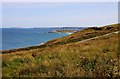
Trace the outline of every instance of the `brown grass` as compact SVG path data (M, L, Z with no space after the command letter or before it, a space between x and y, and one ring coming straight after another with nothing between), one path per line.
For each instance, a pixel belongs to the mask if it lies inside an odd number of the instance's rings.
M78 42L64 45L60 45L58 46L45 48L44 50L40 51L40 49L38 50L39 49L32 51L26 51L7 54L3 54L3 76L19 76L32 77L30 76L38 77L42 77L63 76L70 77L68 76L77 77L75 76L84 77L116 77L120 76L118 70L120 68L119 65L120 60L118 58L120 54L118 52L118 34L114 34L109 36L104 37L106 36L100 38L84 42ZM10 60L5 60L8 59Z
M120 58L120 54L118 48L118 44L119 40L118 38L120 34L119 33L117 34L113 33L113 34L106 36L102 36L98 38L83 42L73 42L65 44L61 44L57 45L49 46L43 48L39 48L31 50L26 50L13 52L5 54L2 54L3 61L2 59L3 78L4 77L115 77L113 78L118 77L120 76L120 64L119 66ZM93 28L91 29L95 29L97 28ZM89 28L88 30L85 32L88 32ZM62 39L66 38L68 37L65 37ZM75 34L71 35L74 36L74 35Z

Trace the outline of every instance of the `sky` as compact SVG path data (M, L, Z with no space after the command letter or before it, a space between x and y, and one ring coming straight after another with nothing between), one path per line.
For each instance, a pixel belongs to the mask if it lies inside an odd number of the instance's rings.
M10 27L22 27L26 28L33 27L44 27L67 26L71 27L74 26L78 26L82 27L87 26L98 26L110 24L117 23L118 21L118 3L116 2L4 2L2 5L2 26L3 28Z
M119 0L2 0L2 2L119 2Z

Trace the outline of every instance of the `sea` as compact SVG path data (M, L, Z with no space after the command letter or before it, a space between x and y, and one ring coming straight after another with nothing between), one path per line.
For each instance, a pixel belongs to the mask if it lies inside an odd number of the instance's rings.
M2 50L7 50L11 49L20 48L32 46L38 45L46 42L53 39L58 38L69 35L69 33L47 33L52 31L55 30L59 29L57 28L2 28ZM82 30L80 29L75 29L78 30ZM73 29L71 30L76 30L74 29Z

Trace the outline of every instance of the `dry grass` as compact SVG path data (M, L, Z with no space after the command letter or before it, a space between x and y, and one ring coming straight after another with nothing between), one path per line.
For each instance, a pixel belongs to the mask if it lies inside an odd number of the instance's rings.
M64 45L61 45L53 47L49 47L41 51L37 49L38 50L31 51L19 52L8 54L3 54L3 76L19 76L32 77L30 76L39 77L46 77L59 76L64 76L68 77L70 76L74 77L78 76L83 77L104 77L102 76L111 77L115 77L120 76L118 72L118 68L120 68L118 62L120 62L120 60L118 60L119 54L117 53L118 51L118 34L114 34L112 35L106 36L96 39L80 43L81 42L72 43ZM10 60L5 60L8 59Z
M98 38L83 42L73 42L65 44L61 44L57 45L49 46L43 48L39 48L31 50L26 50L13 52L5 54L2 54L3 61L2 59L3 78L4 77L116 77L120 76L120 68L119 64L120 60L120 54L118 48L118 44L119 40L118 38L120 34L119 33L117 34L113 34L106 36L102 36Z

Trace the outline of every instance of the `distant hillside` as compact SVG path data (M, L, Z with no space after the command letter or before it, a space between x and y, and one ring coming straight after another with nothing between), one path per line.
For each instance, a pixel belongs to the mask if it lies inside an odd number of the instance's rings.
M46 28L51 29L83 29L88 27L47 27ZM34 27L33 29L39 29L43 28L44 30L45 27L37 28Z

